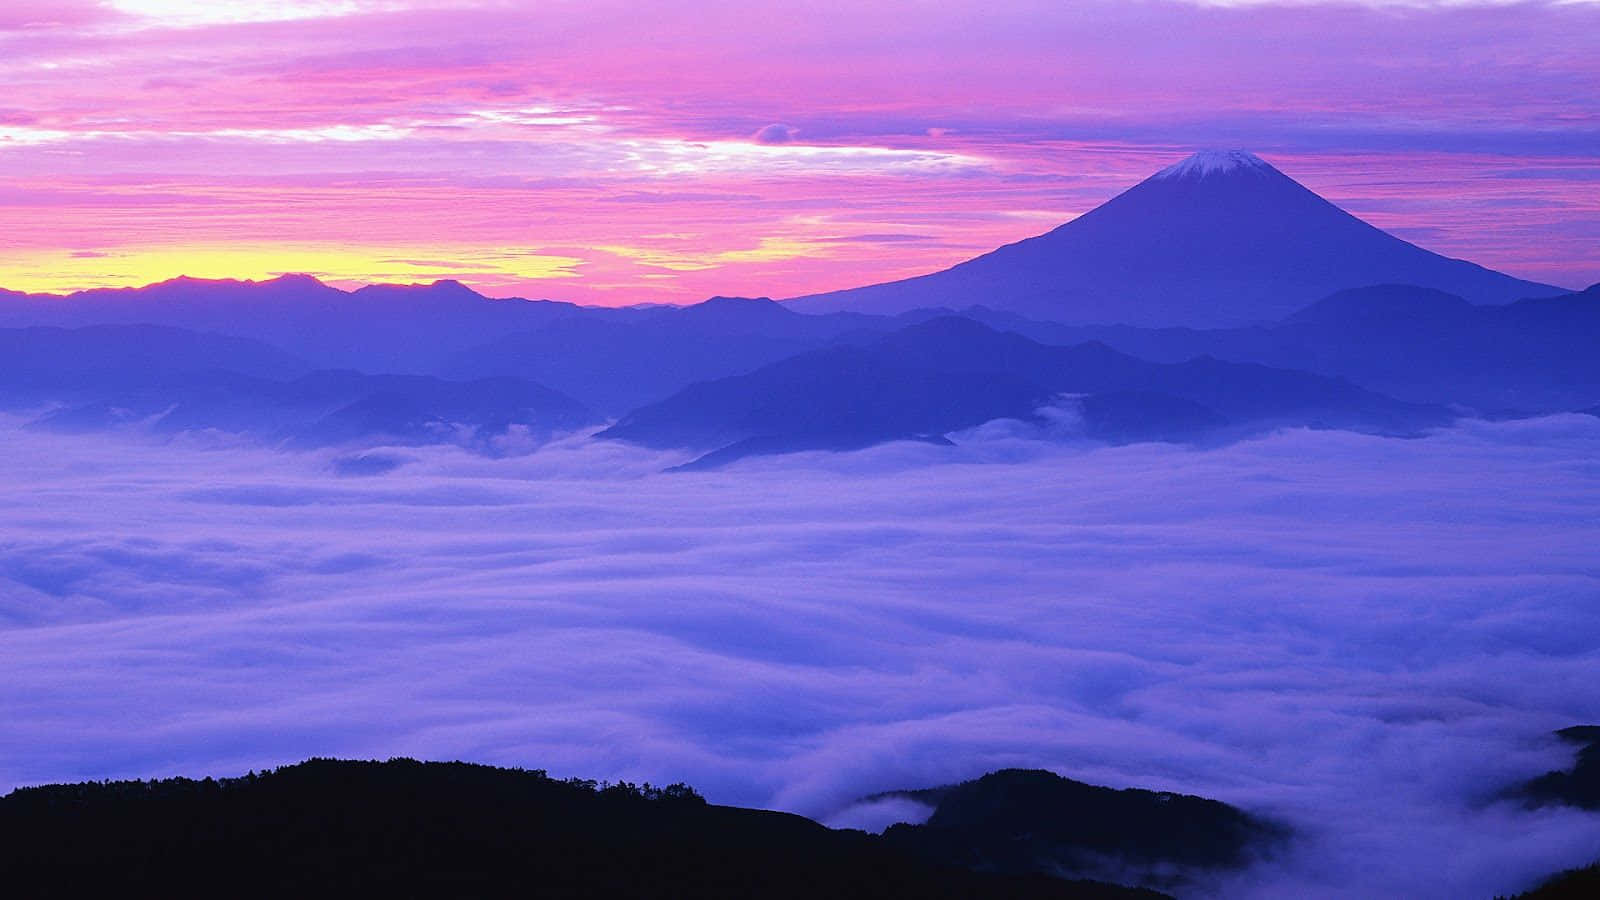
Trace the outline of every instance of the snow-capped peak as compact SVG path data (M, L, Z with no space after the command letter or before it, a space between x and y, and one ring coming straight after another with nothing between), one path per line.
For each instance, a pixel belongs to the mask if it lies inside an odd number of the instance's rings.
M1272 171L1272 167L1262 159L1251 153L1243 150L1206 150L1195 153L1184 160L1157 173L1153 178L1160 179L1185 178L1200 178L1239 171Z

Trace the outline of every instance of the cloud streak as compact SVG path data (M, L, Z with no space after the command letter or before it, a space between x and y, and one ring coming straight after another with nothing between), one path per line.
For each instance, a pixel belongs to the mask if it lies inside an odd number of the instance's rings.
M230 773L313 755L458 757L592 777L693 782L715 800L859 819L851 800L876 791L948 782L1003 765L1043 766L1087 781L1199 792L1290 820L1305 837L1286 858L1207 889L1224 896L1491 895L1600 852L1600 823L1562 812L1522 813L1487 802L1495 787L1563 762L1546 730L1600 717L1596 698L1600 420L1578 416L1462 427L1413 442L1298 430L1209 452L1151 445L1089 450L992 435L954 450L916 445L754 460L714 473L659 474L679 457L576 439L496 461L444 448L398 451L388 472L353 478L338 456L32 434L7 425L0 458L10 474L0 502L0 783L198 772Z

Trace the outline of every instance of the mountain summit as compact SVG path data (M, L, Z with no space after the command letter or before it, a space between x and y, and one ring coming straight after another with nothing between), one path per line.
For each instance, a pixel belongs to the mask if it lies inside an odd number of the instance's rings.
M1278 171L1255 154L1241 150L1224 151L1209 150L1197 152L1184 160L1157 173L1152 179L1204 178L1209 176L1256 172L1264 176Z
M1253 154L1241 150L1203 151L1163 170L1097 208L1045 234L1005 246L941 272L899 281L792 300L796 310L895 313L917 308L985 306L1067 324L1219 327L1278 319L1337 291L1376 284L1401 283L1438 289L1482 304L1563 293L1562 289L1518 279L1468 262L1438 255L1386 233L1338 208Z

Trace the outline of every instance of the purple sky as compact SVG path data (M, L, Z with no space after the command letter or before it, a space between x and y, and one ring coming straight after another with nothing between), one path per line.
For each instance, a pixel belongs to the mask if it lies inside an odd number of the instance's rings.
M0 11L0 287L39 291L143 283L177 275L257 277L304 270L340 283L456 277L495 295L520 294L607 303L696 300L717 292L787 296L930 271L1063 222L1197 147L1247 147L1353 212L1437 251L1575 288L1600 279L1599 4L1591 2L967 2L849 2L539 3L444 0L22 0Z

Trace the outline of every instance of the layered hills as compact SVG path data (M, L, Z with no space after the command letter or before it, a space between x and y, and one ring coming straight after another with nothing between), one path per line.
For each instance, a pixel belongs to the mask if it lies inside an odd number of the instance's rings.
M1149 363L1094 342L1067 347L1049 346L963 318L947 316L902 329L866 344L834 347L796 356L744 374L693 385L665 400L633 411L599 436L654 446L711 450L701 466L724 463L748 455L815 449L850 449L896 439L945 440L944 435L1000 418L1059 427L1063 415L1075 420L1069 427L1088 438L1111 442L1220 438L1278 426L1336 427L1390 434L1411 434L1452 420L1446 409L1402 402L1326 376L1204 357L1177 364Z

